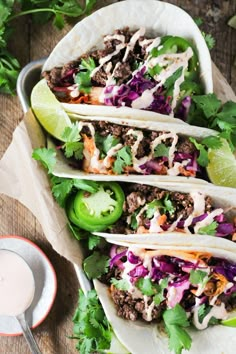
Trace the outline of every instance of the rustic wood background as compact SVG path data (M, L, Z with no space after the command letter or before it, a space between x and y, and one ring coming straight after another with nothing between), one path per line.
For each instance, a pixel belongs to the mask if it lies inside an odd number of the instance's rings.
M72 333L73 325L71 320L77 304L78 282L72 265L62 257L55 253L45 238L39 223L31 213L19 203L1 194L0 199L0 234L21 235L34 241L48 256L55 268L58 280L58 291L54 305L48 317L38 328L34 330L34 334L44 354L65 354L76 353L75 346L75 341L68 338ZM227 20L236 13L236 0L169 0L169 2L185 9L193 18L200 17L205 21L202 27L204 31L213 35L216 40L216 45L212 52L213 60L235 90L236 86L236 31L227 25ZM23 17L14 22L15 31L12 37L11 46L12 51L18 58L22 66L33 60L41 58L48 55L55 45L67 32L74 25L69 22L62 31L57 30L50 24L40 26L33 24L29 18ZM23 117L22 111L17 97L0 95L0 159L10 143L14 129ZM26 343L22 337L0 337L0 354L29 354ZM98 0L96 9L117 1L106 1Z

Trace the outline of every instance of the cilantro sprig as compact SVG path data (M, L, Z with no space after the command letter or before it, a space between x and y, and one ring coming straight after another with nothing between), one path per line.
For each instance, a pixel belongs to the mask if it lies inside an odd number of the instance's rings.
M86 354L98 352L100 353L104 351L105 349L109 349L110 347L112 335L112 329L106 317L103 309L95 290L87 291L86 296L80 288L79 295L78 306L74 315L73 320L74 324L73 333L73 338L78 340L76 347L79 350L80 354Z
M209 162L208 155L208 150L209 148L213 149L217 149L221 147L222 146L222 142L219 136L209 136L200 141L202 142L201 143L196 141L196 139L191 137L189 139L195 146L198 151L199 151L199 155L197 159L197 163L198 162L200 166L205 167L207 166Z
M131 148L128 146L124 146L123 148L119 150L115 156L116 156L116 160L114 164L113 171L118 174L121 174L126 166L128 166L132 165L132 161Z
M83 146L84 148L83 142L79 141L81 140L80 132L78 124L78 122L74 123L73 122L71 127L66 127L62 135L62 139L66 142L62 145L63 150L64 148L65 156L68 158L73 157L71 156L75 157L75 159L79 160L83 159Z
M226 139L229 143L232 151L236 148L236 102L230 101L223 104L216 96L215 94L208 94L206 95L192 96L192 102L189 113L186 121L190 124L197 125L203 127L205 127L219 131L219 136ZM212 145L208 147L213 148Z
M91 72L95 69L96 65L93 58L89 57L88 59L82 59L81 62L80 67L80 71L76 74L75 79L75 83L77 83L81 92L88 93L91 91L92 84L91 81Z
M105 255L101 255L98 251L95 251L83 261L83 268L85 272L89 279L95 279L108 272L109 262L109 257Z
M181 354L183 349L189 350L191 347L192 340L191 338L185 329L187 327L190 325L187 319L186 313L182 307L178 304L173 308L165 310L163 314L163 318L165 325L166 331L168 335L169 339L169 349L176 354Z
M53 25L59 29L62 29L65 24L65 16L68 17L78 18L84 15L88 15L98 0L86 0L83 7L77 0L69 0L65 1L59 0L23 0L19 1L11 0L2 0L0 3L0 93L13 94L15 93L16 82L20 69L20 65L18 61L8 50L8 45L11 35L14 31L14 27L12 25L12 20L22 16L30 15L32 17L33 21L41 25L49 21L53 18ZM17 3L18 6L13 6Z

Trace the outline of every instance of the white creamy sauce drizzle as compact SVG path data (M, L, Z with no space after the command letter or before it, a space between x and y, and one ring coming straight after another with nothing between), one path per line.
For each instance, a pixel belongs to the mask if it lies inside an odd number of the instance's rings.
M199 192L190 192L190 195L193 200L194 203L192 215L193 217L201 215L205 213L205 195L203 193Z
M196 328L200 330L206 329L211 318L211 317L215 317L217 319L226 319L227 317L227 312L225 308L225 304L223 303L222 302L220 306L213 306L209 313L206 315L201 324L199 321L198 313L199 307L196 307L193 312L193 322Z
M154 150L156 147L158 145L162 143L162 141L166 141L167 139L172 138L173 140L170 147L168 159L169 167L172 167L173 163L174 155L175 150L176 152L176 145L178 141L178 137L177 134L173 133L165 133L154 139L154 140L151 144L151 148L152 154L154 154Z
M145 307L142 313L145 320L150 322L152 319L152 311L155 305L154 301L152 301L150 305L148 305L149 297L145 295L143 296L144 300Z
M160 226L159 224L158 226L158 221L161 215L159 212L159 210L157 209L154 214L153 218L150 221L150 225L149 232L152 233L159 233L163 232L163 230Z
M136 220L138 225L139 225L141 220L141 216L146 209L147 211L147 207L149 206L145 205L139 212L136 216ZM145 201L145 199L143 202L144 205Z
M149 45L148 46L146 49L146 52L149 52L147 53L151 52L152 49L159 46L160 42L161 42L161 38L159 37L155 38L153 41L152 39L152 43Z
M180 90L180 86L184 79L184 72L188 65L188 60L193 56L193 52L190 46L185 52L181 53L167 54L163 54L157 57L154 57L146 61L146 66L152 68L158 65L163 67L160 73L155 75L154 78L158 83L154 88L144 91L142 95L132 102L132 108L141 109L147 108L152 102L154 98L153 93L166 82L167 79L171 76L181 67L183 67L182 73L179 79L175 82L172 101L171 105L172 111L173 116L173 109L175 108Z
M90 131L91 135L91 139L93 140L94 148L94 154L91 156L90 152L84 146L83 153L84 156L83 167L84 170L90 172L98 171L101 173L105 173L106 169L103 164L103 160L99 159L100 152L95 143L95 131L93 125L90 123L80 121L78 127L79 125L79 130L80 132L83 127L87 127Z
M174 162L174 164L172 168L168 169L167 174L173 176L177 176L179 174L181 166L182 167L184 168L187 164L188 166L189 160L185 160L180 163L181 162Z
M178 222L182 219L183 215L181 214L177 219L176 221L172 223L170 227L169 227L167 231L168 233L174 231L176 229Z
M112 164L110 157L114 156L114 155L124 146L120 143L116 145L109 150L108 149L107 156L104 158L103 163L106 168L110 168Z
M137 31L135 32L131 38L129 43L127 44L126 49L124 56L122 60L122 62L125 62L127 60L129 52L133 50L135 45L139 38L139 37L144 35L145 33L145 28L143 27L141 28Z
M200 228L210 225L214 220L215 217L221 215L223 213L223 209L221 208L217 208L219 209L216 209L209 214L208 215L204 220L197 222L194 228L194 232L197 233Z

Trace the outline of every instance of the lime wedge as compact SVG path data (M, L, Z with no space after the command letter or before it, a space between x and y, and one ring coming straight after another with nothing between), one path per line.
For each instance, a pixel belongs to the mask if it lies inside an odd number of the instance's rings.
M221 323L223 325L232 327L236 327L236 311L233 311L226 320L222 320Z
M228 20L228 25L235 29L236 29L236 16L235 14L232 18L230 18L229 22Z
M236 161L235 157L230 148L226 140L222 139L222 146L218 149L211 149L208 151L209 163L207 169L208 175L212 183L217 185L236 188Z
M66 127L71 126L71 122L69 117L66 113L62 107L60 103L56 98L48 86L45 79L40 80L34 87L31 94L31 105L35 115L42 126L48 133L54 137L60 140L64 140L61 137Z

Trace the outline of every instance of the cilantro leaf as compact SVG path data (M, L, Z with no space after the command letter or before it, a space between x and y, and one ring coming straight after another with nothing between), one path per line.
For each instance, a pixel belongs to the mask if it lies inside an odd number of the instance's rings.
M189 139L195 146L199 152L199 157L198 155L197 161L202 167L206 167L208 165L209 161L208 157L208 153L205 147L201 144L197 142L195 138L190 137Z
M232 123L236 123L236 102L231 101L227 101L222 107L221 111L218 113L217 114L217 118Z
M52 173L52 171L56 163L56 152L54 149L50 148L51 149L43 148L37 148L36 150L35 148L32 154L32 157L36 160L42 163L42 164L48 171L48 173Z
M121 174L123 171L124 167L132 165L132 161L131 148L128 146L124 146L123 148L119 150L115 156L116 158L116 160L114 164L113 171L118 174Z
M91 236L89 235L94 236L92 235L87 231L81 229L73 224L69 222L68 225L68 227L71 232L75 238L79 241L86 239L87 239Z
M160 143L162 144L159 144L155 147L154 152L154 157L161 157L165 156L168 157L169 155L169 151L170 147L167 147L164 143Z
M192 96L192 100L196 103L197 107L199 107L203 112L206 118L208 119L211 117L216 115L218 111L221 106L221 101L217 98L215 94L210 94L206 95Z
M175 210L175 207L174 207L172 202L169 198L169 194L167 194L164 199L163 204L164 202L164 210L165 214L167 212L169 212L170 215L174 214Z
M109 134L108 136L104 137L99 134L96 131L95 136L95 142L97 147L100 151L100 153L108 154L106 153L113 147L117 145L120 141L120 139L119 138L115 138L113 135Z
M212 222L212 223L206 226L199 228L198 233L202 235L210 235L214 236L216 234L216 230L218 226L218 223L215 221Z
M168 279L167 277L163 279L162 279L159 284L159 287L157 288L158 292L153 298L154 303L158 306L161 302L165 300L167 298L164 295L164 290L167 288L168 284Z
M129 290L130 284L129 286L129 282L125 279L122 279L118 280L115 278L111 278L111 284L113 284L117 289L125 291Z
M109 134L104 140L103 143L103 151L106 153L113 147L117 145L120 141L120 139L119 138L115 138L113 135Z
M205 138L201 141L202 146L203 145L204 145L209 148L213 149L217 149L221 147L222 146L222 142L219 136L209 136Z
M68 159L69 158L73 156L77 159L79 160L83 159L83 148L84 146L82 142L80 142L81 136L80 137L80 132L78 124L78 122L76 122L70 127L66 127L62 135L62 140L66 142L62 145L62 147L65 151L65 155Z
M174 86L175 83L177 79L181 76L183 71L183 67L178 68L170 77L168 77L164 84L164 87L168 90L173 86Z
M61 207L65 207L65 203L68 196L71 193L73 185L73 179L63 178L62 178L55 176L51 176L52 188L52 193L54 197L58 203Z
M189 326L189 322L188 322L186 313L182 307L178 304L173 308L165 310L163 314L163 318L165 325L166 330L169 337L169 349L177 354L181 354L182 349L190 350L192 340L188 333L183 329Z
M138 228L138 224L136 216L137 216L140 210L140 208L136 210L136 211L132 213L131 217L131 221L130 225L133 230L136 230Z
M207 272L199 270L195 270L193 268L190 272L190 276L189 280L191 284L195 284L197 285L203 283L204 280L207 276Z
M76 74L75 79L75 83L77 83L79 87L79 90L86 93L89 93L91 90L92 85L91 80L91 73L96 67L96 65L93 58L89 57L89 58L81 60L80 69L80 71Z
M89 250L93 250L95 248L100 245L102 238L98 236L91 234L89 234L88 237L88 248Z
M194 21L197 25L199 28L203 23L203 22L202 18L198 17L199 18L195 18Z
M152 77L157 76L155 75L159 75L163 68L164 67L162 67L158 64L153 67L149 67L148 70L148 74Z
M209 50L213 49L213 48L215 45L216 41L214 37L210 34L207 34L203 31L201 32L204 38L206 43Z
M98 189L98 186L96 182L77 179L72 179L54 176L51 176L50 179L51 179L52 187L52 192L56 200L61 207L65 207L65 205L67 198L71 193L73 187L77 189L81 189L87 191L91 193L95 193Z
M86 296L80 288L79 295L78 306L73 317L74 328L73 331L73 338L78 339L77 348L81 354L88 354L96 352L102 352L106 349L110 348L111 339L112 335L112 331L104 312L95 290L87 291Z
M153 283L150 278L139 278L135 284L135 285L144 295L151 296L157 294L160 287L156 284Z
M158 207L159 208L163 208L163 204L162 204L161 200L153 200L153 201L147 204L147 208L146 213L147 218L150 219L154 216L154 214Z
M94 279L99 277L103 274L107 273L108 272L109 262L109 257L104 255L101 255L99 252L95 251L95 252L84 260L83 265L84 270L89 279Z

